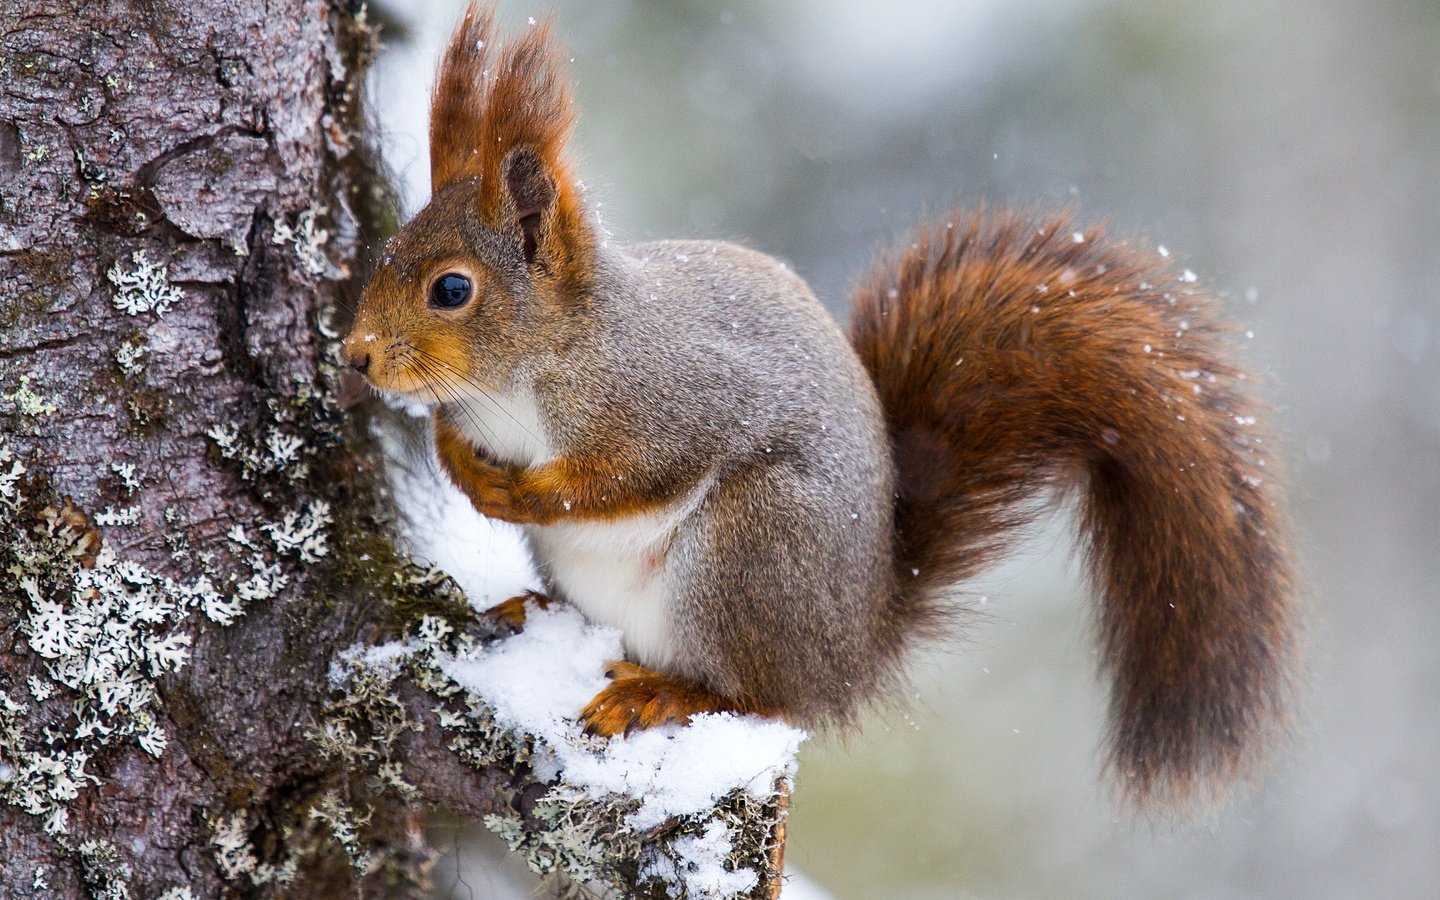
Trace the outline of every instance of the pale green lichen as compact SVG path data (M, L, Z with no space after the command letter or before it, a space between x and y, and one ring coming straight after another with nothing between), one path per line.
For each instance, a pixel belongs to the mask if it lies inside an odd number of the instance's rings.
M48 725L36 736L14 720L2 738L14 771L4 786L3 799L32 814L46 817L46 830L61 834L69 828L66 808L83 782L99 783L84 768L96 751L130 737L155 756L164 749L166 737L151 715L156 679L187 664L191 634L177 627L206 593L204 582L178 583L158 576L102 547L89 568L75 567L55 590L54 549L43 545L58 540L48 532L38 541L26 541L11 547L8 569L25 600L19 629L31 650L43 659L48 685L35 676L30 683L31 696L49 696L58 690L70 698L70 722L62 731ZM5 712L13 715L26 711L6 695Z
M117 509L112 506L107 506L105 510L97 514L94 518L95 524L104 527L133 526L139 523L142 517L142 510L137 506Z
M21 414L32 417L51 415L58 411L58 407L55 403L32 390L29 385L29 376L22 375L19 380L18 387L10 393L3 395L5 399L14 403Z
M374 861L373 855L361 844L360 830L369 823L371 816L369 812L362 815L340 797L339 793L333 789L324 792L310 811L310 817L325 824L345 852L353 868L362 874L369 871Z
M248 836L247 815L242 811L235 811L230 816L210 822L212 833L211 844L216 862L223 877L229 880L234 880L255 871L258 862Z
M425 645L436 647L443 646L449 637L455 633L453 626L443 618L432 615L423 615L420 621L417 634L418 639Z
M13 512L19 499L18 484L27 469L8 447L0 444L0 508Z
M279 522L263 522L260 527L269 534L277 549L282 553L295 556L305 563L315 563L329 553L326 529L333 521L329 503L322 500L312 500L301 507L285 512Z
M115 360L122 373L127 376L133 376L141 374L144 370L144 361L149 349L144 340L140 338L131 337L123 341L115 353Z
M257 886L272 885L283 887L290 885L295 879L298 869L299 857L293 853L287 855L280 864L260 863L249 876L251 883Z
M357 780L348 795L333 787L322 794L309 812L313 820L324 823L357 871L367 872L382 864L364 845L365 829L387 795L406 803L419 800L419 790L405 779L403 761L397 748L403 734L421 729L397 694L397 680L412 673L407 661L411 653L459 652L467 641L441 616L420 616L415 634L403 643L377 646L358 645L339 654L332 663L330 678L335 697L324 713L322 721L309 729L308 736L323 756L352 774L369 773L363 780ZM455 602L460 595L448 578L409 563L397 570L394 584L399 592L437 602Z
M302 211L297 217L293 227L282 221L275 223L271 241L275 245L290 245L302 270L312 277L328 274L332 267L324 252L324 247L330 238L330 231L317 224L318 218L328 213L328 208L322 206Z
M26 468L8 447L0 446L0 603L9 604L18 636L41 663L26 679L29 697L38 705L62 697L63 712L50 708L42 716L25 700L0 690L0 801L40 818L47 833L64 836L69 830L69 807L84 785L100 783L86 768L95 755L128 739L152 756L164 754L169 738L156 716L157 679L188 664L195 613L224 626L242 615L248 603L275 596L288 582L278 563L280 543L263 550L239 531L230 537L243 552L241 568L225 577L223 591L209 573L182 580L164 576L101 545L100 536L87 517L67 502L44 504L26 496ZM120 510L108 509L93 519L98 526L115 527L138 521L138 506ZM128 493L140 487L132 465L116 463L114 470ZM312 528L291 552L314 552L324 533Z
M484 817L484 824L501 836L534 872L565 882L599 884L645 896L718 897L754 893L772 861L775 823L783 816L783 796L789 792L788 776L781 776L769 794L738 787L702 814L669 821L663 828L639 830L631 823L644 798L614 794L603 796L567 781L562 770L538 797L529 798L527 818L505 803L506 813ZM541 765L531 736L499 726L488 703L464 690L435 663L438 653L460 658L485 651L442 617L421 615L409 640L377 647L363 645L341 654L331 671L331 683L342 696L332 707L327 725L311 736L326 753L353 768L370 762L384 785L386 772L400 773L390 753L395 738L410 723L395 692L401 677L439 697L436 711L440 725L452 734L450 748L475 768L517 771ZM454 587L434 573L414 568L409 578L442 591ZM373 738L361 744L355 736L363 730Z
M38 702L43 702L51 697L54 692L54 688L53 684L33 674L27 677L27 684L33 698Z
M283 887L293 882L298 870L298 859L294 852L288 852L279 863L263 863L259 861L256 850L249 838L251 824L246 811L238 810L225 817L207 820L211 830L211 844L213 855L222 876L231 882L245 877L254 886L273 885Z
M132 896L127 881L131 874L131 868L123 860L116 847L111 842L100 840L90 840L81 844L77 851L81 864L82 878L94 900L129 900Z
M134 268L126 271L117 260L107 272L107 279L118 288L113 300L115 308L132 316L151 311L162 317L172 306L183 299L184 291L169 282L167 265L153 263L143 249L132 252L131 259Z
M394 791L398 796L407 801L415 801L420 799L420 792L418 788L406 780L403 775L403 766L399 761L390 760L379 764L376 768L376 781L382 790L386 789Z
M313 451L287 420L276 423L255 436L230 423L217 423L206 429L205 434L213 443L223 458L238 462L243 480L254 482L266 476L282 475L294 483L308 478Z
M249 536L243 526L235 525L227 533L227 538L239 548L249 551L247 559L248 577L232 574L229 581L238 599L247 603L274 598L289 584L289 578L279 563L267 560L265 553ZM225 625L228 620L216 619Z
M123 492L128 495L134 494L140 488L141 483L136 473L136 466L131 463L125 463L111 462L110 467L111 471L119 478Z

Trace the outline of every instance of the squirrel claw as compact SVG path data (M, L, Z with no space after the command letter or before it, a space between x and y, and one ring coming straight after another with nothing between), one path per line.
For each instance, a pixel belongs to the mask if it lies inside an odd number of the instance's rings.
M629 736L635 732L665 724L686 724L695 714L737 709L732 702L694 683L678 677L649 670L629 662L617 661L607 666L606 677L613 679L580 713L586 736L599 737Z
M531 590L506 600L484 611L479 618L480 628L494 639L508 638L523 631L527 616L526 603L533 602L539 609L547 609L550 603L550 598L538 592Z

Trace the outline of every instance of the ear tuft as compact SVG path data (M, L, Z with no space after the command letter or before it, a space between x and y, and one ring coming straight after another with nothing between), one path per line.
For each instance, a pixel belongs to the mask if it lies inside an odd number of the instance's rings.
M432 194L449 184L465 179L478 179L477 207L482 221L502 232L519 227L527 263L540 260L568 277L582 276L593 241L585 216L579 187L571 175L563 153L575 116L570 94L552 39L550 19L528 26L519 37L500 46L495 36L493 3L472 1L442 60L431 104Z
M502 162L517 147L529 147L554 170L559 170L574 117L568 82L563 76L552 39L550 19L529 26L518 38L501 45L495 35L493 3L471 2L442 59L431 101L430 139L432 170L432 194L452 181L480 176L484 212L491 214L501 212L493 203L501 198Z
M492 4L471 3L453 35L440 64L431 98L429 130L432 194L465 174L475 174L477 149L480 145L488 78L486 65L494 45L494 8Z

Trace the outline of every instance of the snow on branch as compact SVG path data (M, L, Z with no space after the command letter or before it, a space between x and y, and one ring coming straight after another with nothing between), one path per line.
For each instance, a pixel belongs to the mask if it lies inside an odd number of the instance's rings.
M726 714L697 716L687 727L669 726L612 739L585 736L575 715L606 684L605 665L624 656L617 630L590 625L571 607L555 603L547 610L531 610L523 633L486 644L454 634L446 621L426 616L416 637L406 642L353 648L331 674L336 687L355 695L357 684L370 696L404 676L427 691L437 726L451 733L449 749L476 771L470 781L493 793L480 806L485 824L504 838L535 872L641 897L777 897L788 799L803 732L781 722ZM436 778L434 762L406 759L405 775L418 779ZM467 788L450 784L455 806L474 813L478 806L461 798Z

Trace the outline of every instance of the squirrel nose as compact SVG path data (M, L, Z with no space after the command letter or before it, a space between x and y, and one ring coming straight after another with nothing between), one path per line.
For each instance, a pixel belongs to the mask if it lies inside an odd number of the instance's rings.
M367 351L352 344L347 343L342 346L342 357L345 363L362 375L366 374L370 364L370 355Z

